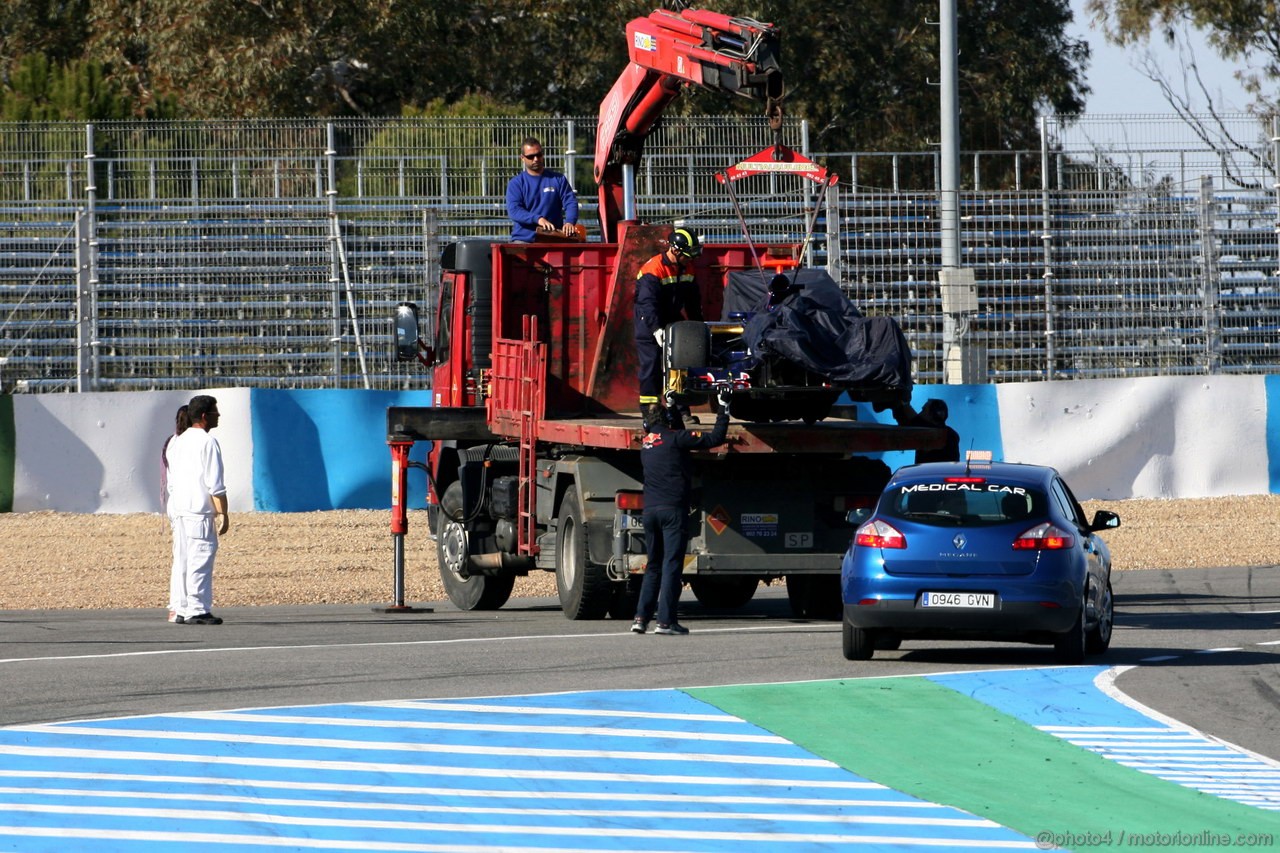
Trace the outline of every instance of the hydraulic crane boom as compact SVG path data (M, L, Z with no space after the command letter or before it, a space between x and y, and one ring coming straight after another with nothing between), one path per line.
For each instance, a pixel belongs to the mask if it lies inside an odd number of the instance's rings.
M627 168L638 166L648 134L684 84L745 96L765 103L765 114L779 146L782 121L783 78L779 61L779 35L775 25L703 10L685 9L678 13L659 9L645 17L632 20L626 28L631 61L602 102L598 123L594 173L599 189L599 213L603 241L614 241L617 223L629 217L625 207Z

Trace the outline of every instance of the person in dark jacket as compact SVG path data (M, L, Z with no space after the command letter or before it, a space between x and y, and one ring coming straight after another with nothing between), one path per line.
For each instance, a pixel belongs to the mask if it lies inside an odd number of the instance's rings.
M638 366L640 412L644 413L648 406L657 405L663 390L663 369L662 350L666 326L682 318L701 321L703 317L700 292L695 279L693 261L701 252L701 244L697 234L688 228L675 228L666 239L667 249L645 262L638 273L633 314Z
M917 464L928 462L951 462L960 461L959 438L958 432L946 423L949 412L945 401L935 398L928 399L918 414L907 402L893 409L894 418L901 426L913 426L945 429L947 436L946 442L941 448L915 451L915 460Z
M657 624L654 634L683 635L689 631L677 622L677 609L682 587L682 571L687 543L685 524L689 512L692 484L691 450L716 448L725 442L729 419L728 394L721 392L719 413L711 432L684 429L677 408L666 409L666 416L656 415L652 409L640 450L644 475L644 501L643 520L647 550L647 563L631 632L644 634L656 610Z
M545 168L545 155L541 141L531 136L524 139L521 148L524 170L509 181L506 192L507 215L512 222L511 241L516 242L533 242L540 228L549 233L557 233L567 238L573 233L578 217L578 202L576 194L567 177L560 172Z

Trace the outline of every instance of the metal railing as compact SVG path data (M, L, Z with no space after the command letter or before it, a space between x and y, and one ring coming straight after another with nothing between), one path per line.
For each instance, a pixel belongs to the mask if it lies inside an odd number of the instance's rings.
M54 391L222 386L420 388L426 379L415 365L394 362L390 311L400 300L423 300L443 243L463 237L506 239L504 193L521 139L532 132L579 188L585 222L595 218L590 173L594 119L500 119L0 124L0 391ZM961 257L975 277L974 309L961 316L960 335L990 382L1151 375L1276 372L1280 365L1280 255L1275 162L1280 132L1250 116L1235 116L1218 143L1182 138L1166 116L1124 121L1127 143L1101 142L1102 122L1046 118L1040 152L970 152L962 156ZM830 268L864 313L890 315L901 323L915 352L917 382L943 380L937 152L809 152L805 124L788 127L789 142L842 175L841 186L824 200L811 246L813 262ZM741 223L714 173L772 142L766 127L751 118L669 119L650 141L637 180L640 217L651 222L688 222L712 241L742 241ZM737 185L750 235L756 242L802 240L817 197L816 188L777 175Z

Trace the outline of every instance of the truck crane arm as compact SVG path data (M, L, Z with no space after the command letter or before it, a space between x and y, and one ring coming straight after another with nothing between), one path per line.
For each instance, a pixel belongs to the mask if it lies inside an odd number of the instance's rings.
M597 130L594 174L599 190L599 211L602 239L607 242L615 240L617 223L628 217L625 209L625 167L639 165L647 135L683 85L694 85L765 102L765 114L775 137L775 148L781 150L783 81L779 58L779 35L774 24L702 10L684 9L678 13L659 9L646 17L633 19L627 26L630 62L601 104Z

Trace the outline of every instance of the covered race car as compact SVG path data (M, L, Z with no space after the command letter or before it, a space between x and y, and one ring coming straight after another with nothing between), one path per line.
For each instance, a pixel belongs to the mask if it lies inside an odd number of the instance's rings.
M749 421L822 420L842 394L885 408L909 400L911 392L911 351L900 328L891 317L864 317L824 270L801 268L767 278L759 272L731 272L725 294L722 320L710 322L684 321L669 326L665 347L668 398L677 403L697 403L714 396L719 389L731 388L731 408L735 416Z

